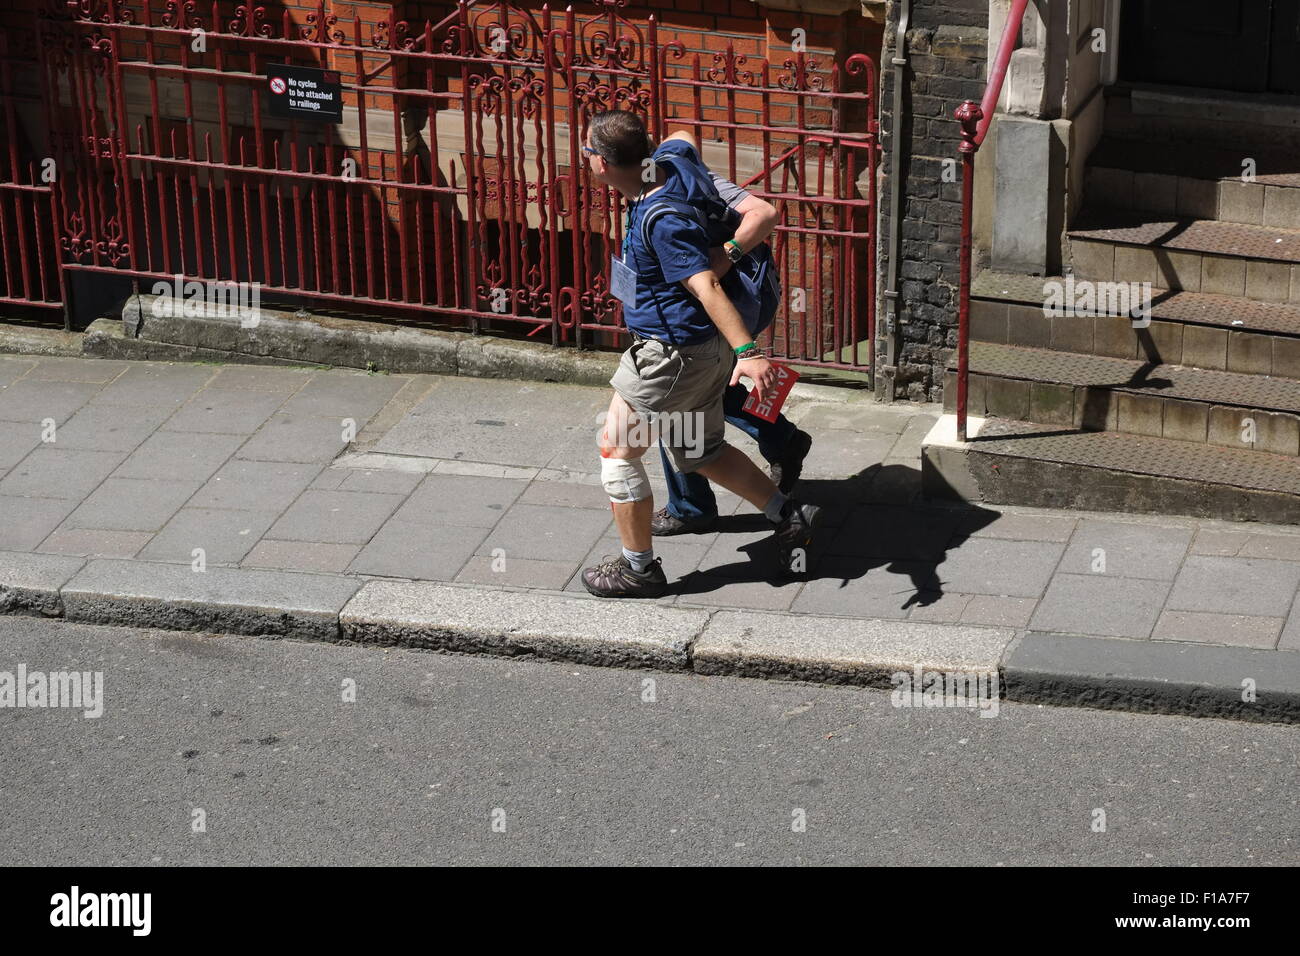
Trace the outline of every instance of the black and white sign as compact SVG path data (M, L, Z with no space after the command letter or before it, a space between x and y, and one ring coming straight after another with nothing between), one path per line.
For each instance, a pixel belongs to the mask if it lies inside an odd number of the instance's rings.
M281 64L271 64L266 67L269 81L271 115L292 118L309 118L325 122L340 122L342 118L342 90L338 72L318 68Z

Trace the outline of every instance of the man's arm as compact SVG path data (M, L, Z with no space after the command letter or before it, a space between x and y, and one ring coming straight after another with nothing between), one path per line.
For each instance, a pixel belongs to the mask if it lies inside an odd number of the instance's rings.
M719 332L733 349L751 343L753 339L734 305L722 287L719 277L710 269L695 274L683 280L682 284L698 299ZM742 374L753 381L761 396L766 395L775 384L775 371L766 358L756 358L738 362L731 380L733 385Z
M742 253L747 253L765 241L773 231L778 220L778 215L775 207L763 200L735 187L746 196L740 203L732 207L742 216L733 238L740 246ZM722 247L713 247L709 252L711 269L720 277L726 274L733 265Z
M734 236L742 251L747 253L765 241L770 236L778 221L778 214L775 207L715 173L711 171L711 175L720 195L742 218ZM710 251L711 266L719 276L724 275L733 265L720 247ZM690 145L703 163L703 157L694 135L689 130L679 130L669 135L663 142L678 140Z

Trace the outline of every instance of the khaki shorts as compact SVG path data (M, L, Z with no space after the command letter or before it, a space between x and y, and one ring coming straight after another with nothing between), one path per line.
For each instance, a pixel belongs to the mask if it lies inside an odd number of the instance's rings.
M658 420L662 440L676 469L685 473L693 472L717 458L726 447L723 397L735 364L734 353L722 335L696 345L677 346L654 339L638 340L622 355L619 366L610 382L615 391L638 413Z

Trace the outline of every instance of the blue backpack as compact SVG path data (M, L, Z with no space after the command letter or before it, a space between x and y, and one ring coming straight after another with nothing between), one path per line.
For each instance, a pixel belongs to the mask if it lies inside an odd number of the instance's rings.
M742 318L751 336L756 337L770 326L780 305L781 287L770 245L765 242L745 254L727 273L721 284ZM646 249L653 249L651 230L655 222L664 215L679 215L698 223L708 233L710 244L719 245L733 236L741 217L715 194L705 204L707 208L703 210L681 200L664 198L652 201L642 218L640 225L642 243Z

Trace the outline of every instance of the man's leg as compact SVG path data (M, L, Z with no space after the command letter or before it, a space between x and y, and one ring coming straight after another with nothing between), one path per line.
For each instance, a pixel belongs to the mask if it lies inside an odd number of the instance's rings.
M674 466L662 442L659 447L662 466L668 487L668 511L683 522L692 523L702 520L711 521L717 517L717 503L709 482L700 474L679 472Z
M799 429L781 413L772 423L742 410L750 390L738 383L728 387L724 397L724 410L727 422L746 433L758 443L760 453L769 464L769 473L783 493L789 494L802 473L803 462L811 445L811 436Z
M667 582L660 563L654 559L650 524L653 511L653 499L642 457L648 446L648 435L644 423L622 397L615 393L612 398L601 440L602 483L611 501L611 507L622 544L622 554L617 558L583 570L582 580L589 593L605 597L658 597L666 591Z

